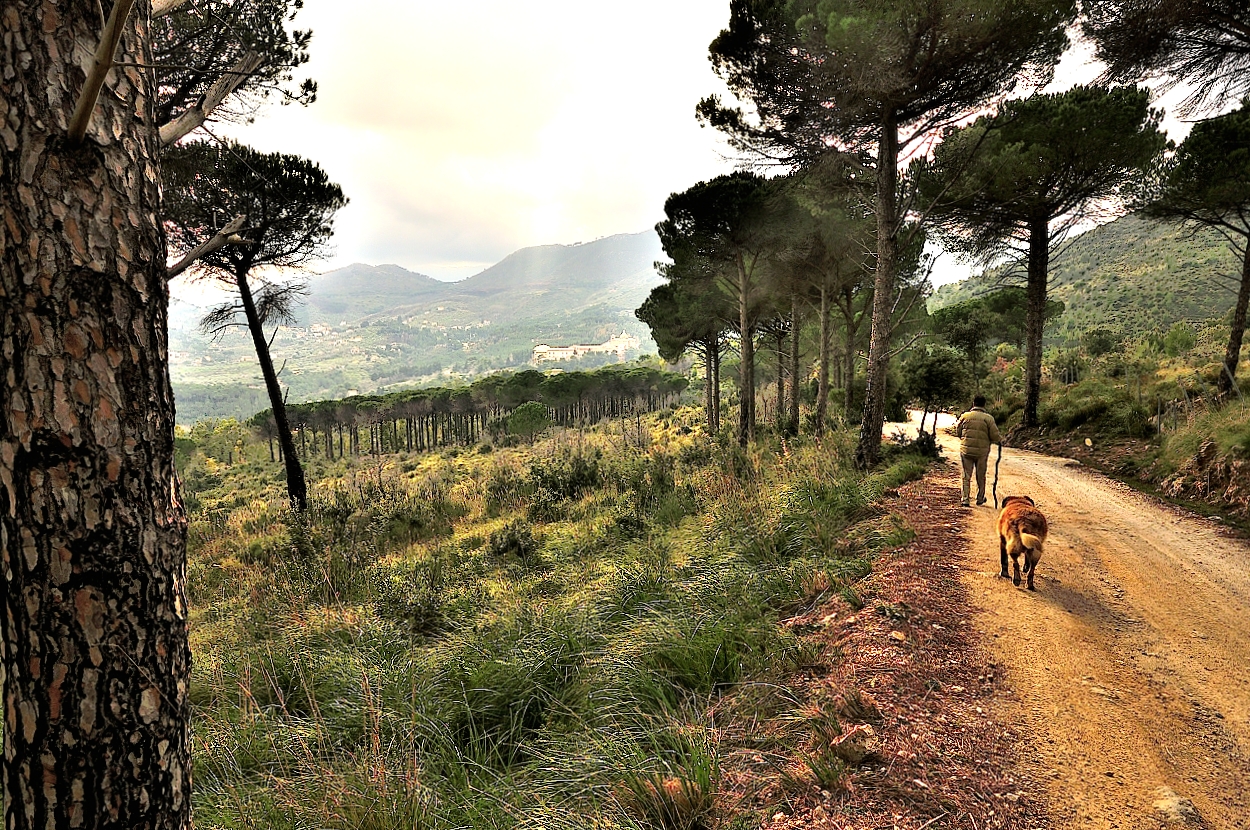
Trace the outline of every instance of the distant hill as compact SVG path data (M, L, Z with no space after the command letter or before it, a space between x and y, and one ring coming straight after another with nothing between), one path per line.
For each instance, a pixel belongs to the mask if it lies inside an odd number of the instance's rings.
M646 327L632 314L660 279L653 264L664 256L655 232L613 236L579 245L547 245L520 250L477 275L455 283L444 282L392 265L355 264L310 278L310 293L299 312L297 325L280 330L273 344L275 363L286 366L282 379L293 402L467 379L485 372L528 365L535 344L601 343L624 331L640 339L641 347L626 358L655 349ZM171 309L171 361L179 424L205 417L247 416L267 406L250 341L244 332L231 332L214 344L194 327L204 308L182 299ZM592 368L610 357L583 358L567 368Z
M1155 222L1132 214L1091 230L1072 240L1052 261L1049 282L1051 298L1065 302L1066 312L1046 328L1049 343L1075 342L1084 331L1101 326L1128 334L1166 331L1174 322L1216 320L1227 317L1235 298L1228 281L1240 272L1240 264L1223 237L1208 229L1191 230L1175 224ZM999 275L993 271L939 288L929 302L931 310L967 300L991 290Z
M641 299L660 281L653 266L664 254L657 235L649 231L643 233L611 236L594 242L576 245L551 245L522 249L482 272L461 282L453 284L454 292L460 296L492 299L519 291L529 298L558 294L562 299L586 305L642 291Z
M355 320L394 309L397 297L410 301L416 298L438 295L446 291L448 284L427 276L412 272L396 265L373 266L358 263L310 278L310 292L305 304L306 312L312 322L337 322L345 320Z
M537 246L516 251L497 264L460 282L444 282L392 265L372 266L358 263L312 278L305 306L308 322L331 323L379 318L423 318L428 322L443 325L471 325L485 319L502 324L548 315L557 310L566 314L597 305L636 308L660 280L652 265L664 255L655 232L612 236L586 244Z
M369 267L356 265L326 274L314 285L309 304L321 317L339 315L344 312L323 310L345 302L358 313L345 319L376 317L422 318L426 322L442 325L473 325L488 319L493 325L545 319L557 311L561 317L597 305L634 310L660 280L652 265L664 255L657 236L652 232L613 236L585 244L540 246L523 249L478 274L456 283L442 282L392 266ZM331 289L323 300L322 284Z

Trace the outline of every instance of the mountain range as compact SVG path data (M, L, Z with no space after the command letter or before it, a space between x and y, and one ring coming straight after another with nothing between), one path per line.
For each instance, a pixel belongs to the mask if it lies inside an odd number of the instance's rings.
M458 282L444 282L391 265L374 266L355 264L312 278L307 306L310 322L337 322L381 317L424 318L441 325L471 325L485 318L499 324L549 316L556 306L564 313L596 306L633 310L659 281L653 263L664 256L657 236L652 232L607 237L594 242L575 245L548 245L521 249L478 274Z
M297 314L296 325L280 328L272 346L275 363L288 365L282 378L293 401L380 391L470 377L489 371L528 365L535 344L600 343L624 331L642 342L634 354L655 350L646 327L632 314L660 279L653 264L664 256L655 232L617 235L578 245L547 245L522 249L476 275L457 282L444 282L392 265L355 264L309 278L309 293ZM179 424L205 417L245 417L268 406L246 332L231 332L214 343L195 328L207 303L194 300L175 303L171 311L171 362ZM569 367L589 368L609 358L584 358Z

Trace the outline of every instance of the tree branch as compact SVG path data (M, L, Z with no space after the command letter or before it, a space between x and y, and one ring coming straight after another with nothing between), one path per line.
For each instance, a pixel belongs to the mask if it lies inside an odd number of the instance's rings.
M124 26L135 0L116 0L102 34L100 42L94 55L93 63L85 81L68 128L68 140L72 146L83 141L107 74L111 70Z
M186 270L199 259L218 250L228 244L246 244L250 241L238 236L238 232L243 226L246 220L245 216L241 214L227 224L212 238L194 249L175 265L167 269L167 278L172 279Z
M113 63L113 67L128 67L144 69L176 71L203 72L202 68L194 66L177 64L125 62L118 61ZM251 76L255 71L227 70L218 70L214 74L223 75L236 75ZM294 67L296 64L270 64L274 67Z
M153 19L168 15L187 2L187 0L153 0L151 14Z
M888 352L889 358L895 357L907 350L917 342L932 335L922 332L915 335L904 344L897 348Z
M172 121L160 127L160 138L162 146L170 145L200 126L207 120L208 116L252 74L263 64L263 58L256 51L249 51L240 58L233 69L223 74L208 90L197 104L188 109Z

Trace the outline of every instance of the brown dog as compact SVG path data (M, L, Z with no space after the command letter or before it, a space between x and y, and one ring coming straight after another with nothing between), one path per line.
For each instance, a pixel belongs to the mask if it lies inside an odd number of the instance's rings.
M1002 508L997 525L1000 542L1001 570L1000 577L1008 578L1007 561L1010 554L1013 566L1013 584L1019 587L1021 580L1021 569L1019 559L1021 552L1025 555L1024 572L1027 576L1027 588L1031 591L1035 590L1034 579L1036 564L1040 560L1048 530L1046 517L1036 508L1032 498L1025 496L1008 496L1003 499Z

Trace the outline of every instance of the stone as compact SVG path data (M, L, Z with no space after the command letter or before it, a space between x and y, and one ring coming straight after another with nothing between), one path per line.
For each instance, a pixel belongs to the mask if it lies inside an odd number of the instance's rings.
M875 733L871 726L861 724L854 727L834 740L830 748L834 755L849 765L854 766L859 764L877 748L877 742Z
M1177 793L1169 787L1164 786L1157 788L1154 792L1155 797L1154 808L1168 824L1182 825L1201 826L1202 820L1198 811L1191 801Z

